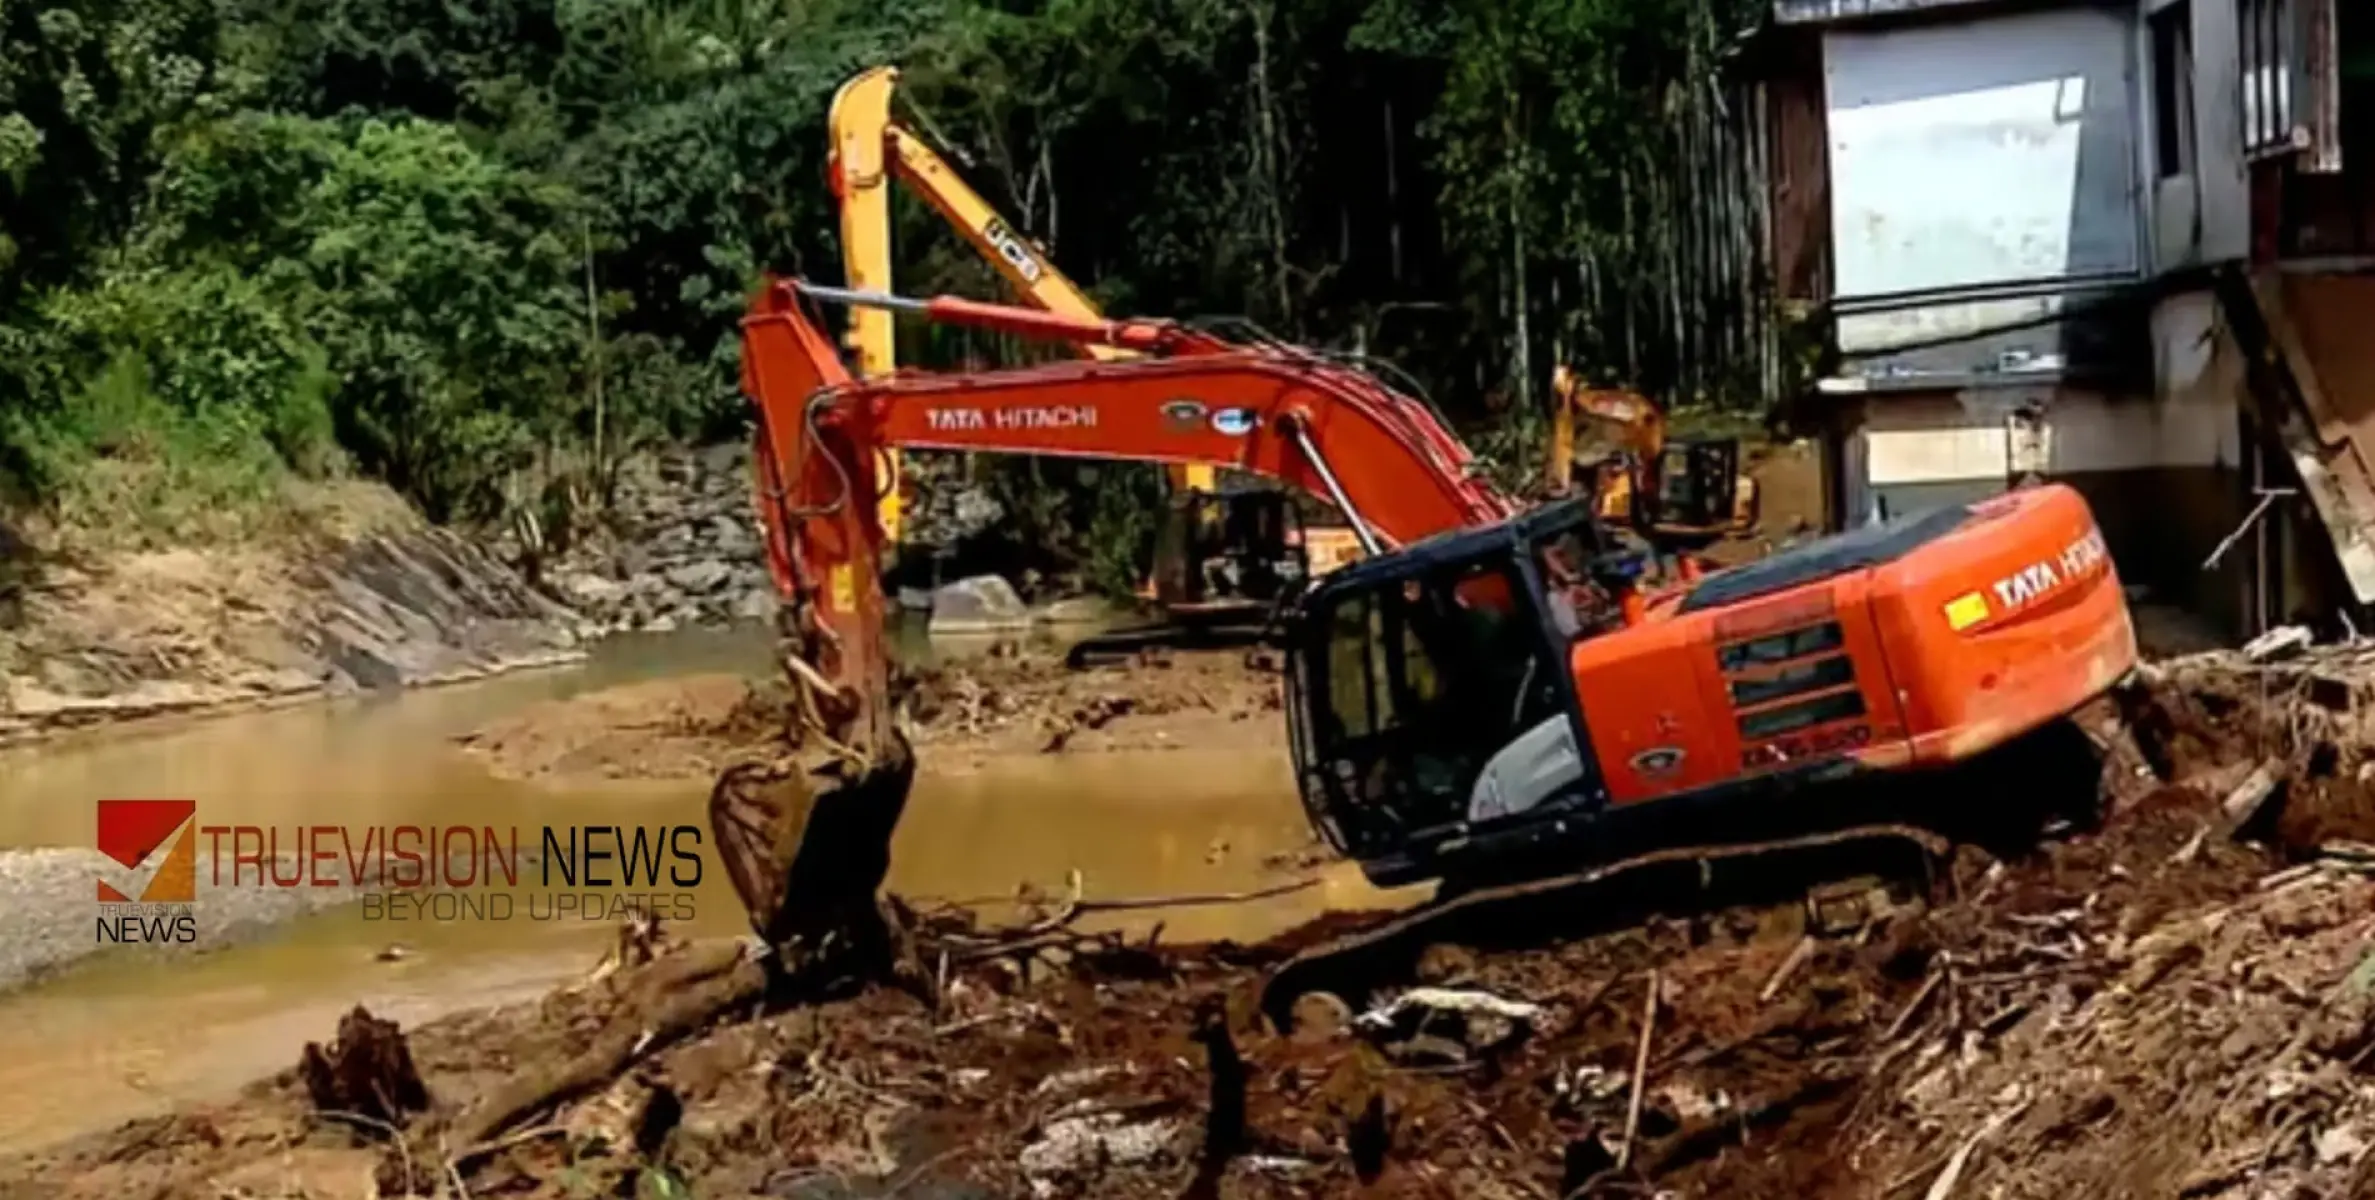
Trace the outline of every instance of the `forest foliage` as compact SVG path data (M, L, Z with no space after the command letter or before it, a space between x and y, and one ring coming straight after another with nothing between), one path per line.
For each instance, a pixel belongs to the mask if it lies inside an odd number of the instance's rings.
M734 319L762 269L839 277L823 120L834 87L866 66L902 65L903 94L979 186L1116 312L1241 315L1284 335L1395 357L1462 419L1521 424L1554 360L1681 399L1741 399L1677 367L1688 347L1660 301L1653 183L1672 180L1676 102L1696 95L1749 6L1729 0L740 0L0 0L0 474L7 500L97 518L138 512L163 523L268 497L277 480L355 472L386 479L440 518L492 518L582 495L618 459L655 440L726 435L741 427ZM901 287L990 294L994 282L920 205L900 206Z

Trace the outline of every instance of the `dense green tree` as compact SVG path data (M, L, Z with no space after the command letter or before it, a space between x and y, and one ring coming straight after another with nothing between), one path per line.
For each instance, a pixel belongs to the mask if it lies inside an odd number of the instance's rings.
M1524 424L1536 383L1557 360L1684 399L1754 399L1719 367L1749 350L1736 309L1756 303L1757 279L1716 251L1727 215L1689 212L1685 172L1726 134L1713 96L1718 47L1754 7L1743 0L1034 0L370 0L0 0L0 472L18 500L49 499L145 458L160 486L195 488L211 462L226 481L358 469L386 478L441 515L488 516L603 477L620 456L653 439L720 435L738 426L735 314L760 270L838 275L823 118L834 87L865 66L901 63L911 112L1010 215L1115 310L1244 318L1289 336L1401 360L1486 442ZM902 287L983 292L995 282L920 204L898 206ZM1069 468L1017 475L1008 492L1053 486L1078 500L1042 507L1078 541L1131 524ZM975 358L1014 349L944 332L911 339L924 356Z

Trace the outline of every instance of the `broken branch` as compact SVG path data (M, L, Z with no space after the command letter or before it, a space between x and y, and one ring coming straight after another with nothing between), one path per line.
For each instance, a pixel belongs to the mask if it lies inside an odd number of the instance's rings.
M1654 968L1648 973L1641 1031L1637 1046L1624 1135L1616 1160L1616 1167L1621 1170L1629 1165L1638 1129L1645 1091L1648 1061L1654 1033L1659 1001L1660 976Z

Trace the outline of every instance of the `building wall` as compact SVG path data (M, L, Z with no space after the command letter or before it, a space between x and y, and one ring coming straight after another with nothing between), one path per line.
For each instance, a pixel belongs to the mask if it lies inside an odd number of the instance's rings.
M2208 386L2162 396L2116 395L2070 386L2043 385L1870 395L1844 409L1837 453L1847 525L2000 494L2028 477L2069 483L2087 497L2127 583L2148 587L2157 601L2189 610L2224 631L2241 627L2241 573L2235 563L2207 573L2200 567L2208 552L2244 516L2240 431L2233 395Z
M2204 562L2258 504L2254 483L2281 488L2258 445L2240 357L2208 293L2159 298L2138 285L2155 273L2252 259L2281 200L2297 207L2347 189L2351 175L2256 180L2245 151L2239 0L2073 0L2049 6L1908 5L1884 18L1829 24L1843 13L1810 14L1795 36L1819 43L1821 153L1790 157L1789 195L1816 195L1798 177L1819 161L1825 214L1805 213L1808 237L1790 241L1778 266L1828 266L1835 372L1817 388L1836 522L1845 526L1996 493L2030 476L2068 482L2088 496L2127 581L2231 634L2249 634L2333 589L2303 566L2301 514L2283 500L2207 569ZM2358 250L2359 243L2326 236L2329 255ZM1799 127L1776 114L1775 146ZM2375 246L2354 209L2349 229Z
M2244 260L2250 251L2251 188L2243 147L2242 97L2236 0L2143 0L2145 18L2138 29L2140 177L2150 182L2153 271L2160 272L2187 266ZM2165 89L2159 76L2169 60L2156 50L2156 24L2160 21L2185 31L2183 82ZM2182 119L2177 131L2181 158L2176 164L2161 161L2161 124ZM2158 101L2169 95L2185 106L2183 113L2167 112Z

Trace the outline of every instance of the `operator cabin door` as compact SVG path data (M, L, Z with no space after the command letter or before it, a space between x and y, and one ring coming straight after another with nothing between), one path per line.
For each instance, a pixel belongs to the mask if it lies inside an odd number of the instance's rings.
M1416 834L1467 822L1479 778L1503 749L1562 713L1557 669L1537 616L1506 559L1447 565L1344 597L1331 610L1319 751L1334 794L1348 802L1337 824L1354 851L1389 849Z

